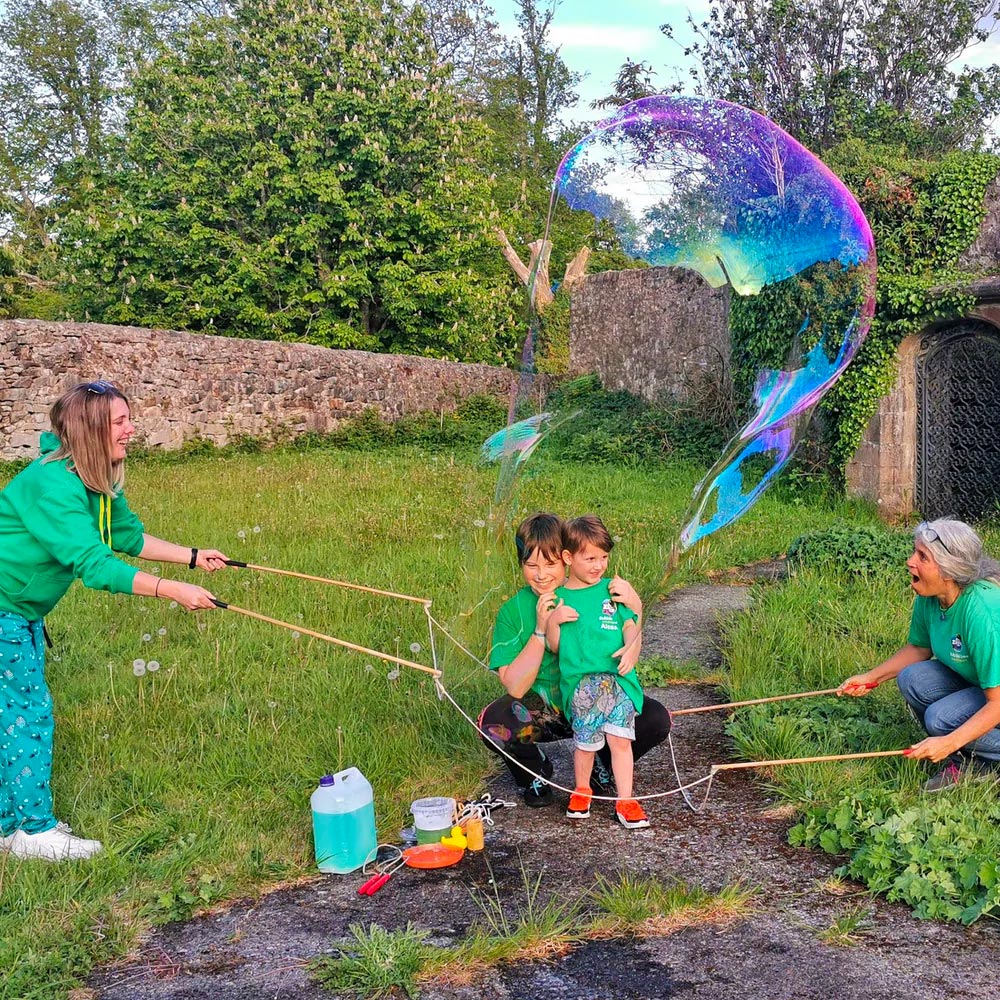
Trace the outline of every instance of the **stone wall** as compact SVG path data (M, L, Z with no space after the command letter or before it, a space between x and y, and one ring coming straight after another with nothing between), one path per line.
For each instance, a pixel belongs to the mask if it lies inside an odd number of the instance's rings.
M48 409L61 392L78 382L106 378L121 386L130 399L139 429L139 444L174 449L196 435L222 445L238 434L267 439L311 431L323 433L372 406L387 420L418 413L449 411L463 398L484 392L507 401L512 377L509 371L484 365L468 365L418 357L335 350L310 345L259 341L108 325L16 320L0 322L0 459L30 458L37 454L39 432L48 429Z
M702 398L706 384L727 390L730 354L728 287L714 290L695 272L677 268L650 268L594 274L574 289L571 301L570 366L574 373L596 372L607 389L624 389L653 403L669 397L683 401Z

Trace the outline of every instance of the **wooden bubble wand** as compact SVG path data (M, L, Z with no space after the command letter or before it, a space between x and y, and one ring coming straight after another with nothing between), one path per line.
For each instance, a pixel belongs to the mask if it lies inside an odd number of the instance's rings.
M315 631L224 602L213 598L213 603L219 608L232 611L249 617L327 642L386 661L405 666L430 674L435 678L441 678L442 672L438 669L365 647Z

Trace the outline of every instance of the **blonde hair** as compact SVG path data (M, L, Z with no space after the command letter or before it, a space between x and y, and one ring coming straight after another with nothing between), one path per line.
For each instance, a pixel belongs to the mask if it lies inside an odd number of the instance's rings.
M120 399L128 405L128 398L109 382L99 381L79 384L63 394L50 410L50 420L53 432L59 440L59 448L42 459L47 462L69 460L70 467L90 490L112 497L120 492L124 481L124 462L111 460L111 408L113 400Z

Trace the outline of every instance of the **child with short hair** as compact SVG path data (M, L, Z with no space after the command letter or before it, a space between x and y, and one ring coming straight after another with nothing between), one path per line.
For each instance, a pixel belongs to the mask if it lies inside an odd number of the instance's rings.
M643 693L635 671L642 641L637 614L612 599L605 573L614 543L605 525L594 515L584 515L564 523L562 559L568 570L568 579L555 593L562 602L551 613L546 624L547 646L559 656L561 701L572 721L574 741L575 790L569 801L566 815L577 820L589 817L592 794L590 780L595 755L607 742L619 797L615 811L620 824L630 829L649 827L649 821L639 802L632 798L635 717L643 708Z

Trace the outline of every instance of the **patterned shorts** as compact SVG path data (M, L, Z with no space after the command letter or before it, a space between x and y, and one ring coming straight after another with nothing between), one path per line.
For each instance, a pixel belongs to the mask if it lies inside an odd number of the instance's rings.
M592 752L599 750L605 745L605 733L631 740L635 739L635 708L615 674L593 674L582 677L573 696L571 708L574 742L579 749Z

